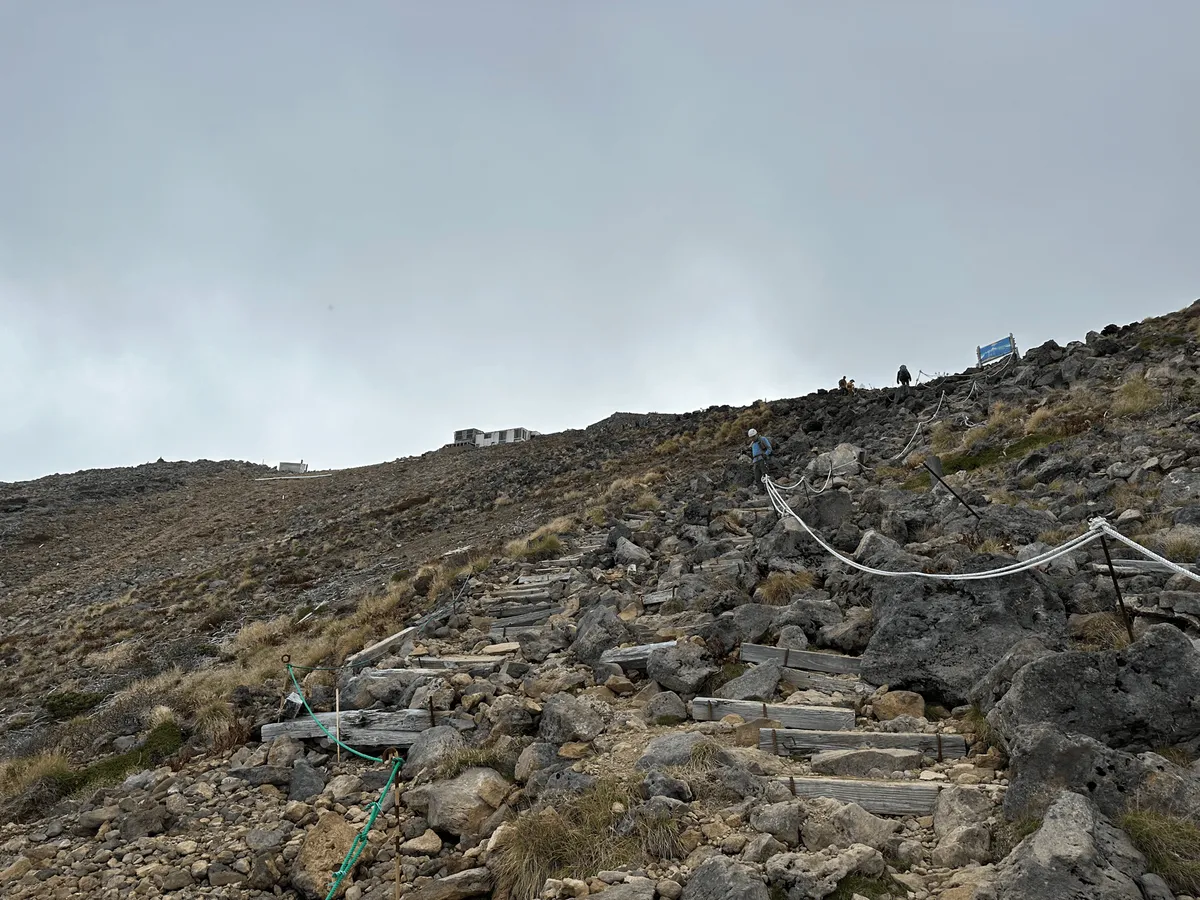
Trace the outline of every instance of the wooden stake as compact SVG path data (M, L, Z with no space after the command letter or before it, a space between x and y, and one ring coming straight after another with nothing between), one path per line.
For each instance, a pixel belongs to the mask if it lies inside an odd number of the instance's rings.
M335 688L335 735L337 739L337 762L340 766L341 758L340 729L340 688Z
M401 830L400 803L400 791L399 778L394 783L396 825L395 840L395 877L394 896L395 900L400 900L401 894L401 866L400 862L401 854Z

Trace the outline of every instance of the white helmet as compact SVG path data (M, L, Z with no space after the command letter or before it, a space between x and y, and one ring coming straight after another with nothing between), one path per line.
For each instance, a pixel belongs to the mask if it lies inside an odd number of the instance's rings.
M753 438L757 436L757 432L756 429L751 428L748 432L748 437Z

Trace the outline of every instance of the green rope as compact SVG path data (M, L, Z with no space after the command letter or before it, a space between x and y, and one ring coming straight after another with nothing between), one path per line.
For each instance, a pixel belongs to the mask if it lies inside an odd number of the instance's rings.
M405 760L397 755L388 780L381 792L379 798L370 805L370 815L367 822L357 836L340 868L333 873L334 880L325 900L332 900L346 876L352 871L368 841L369 833L377 817L381 810L381 806L399 771Z
M288 672L305 709L313 720L325 735L332 741L343 749L367 761L383 763L384 759L363 753L347 745L334 736L317 718L304 696L304 692L297 680L292 663L286 663Z

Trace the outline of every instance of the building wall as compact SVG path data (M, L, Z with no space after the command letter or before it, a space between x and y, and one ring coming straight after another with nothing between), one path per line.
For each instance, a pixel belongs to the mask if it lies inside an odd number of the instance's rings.
M480 447L527 441L534 433L524 428L511 428L490 432L483 432L476 429L469 429L455 432L455 444L461 444L473 443Z

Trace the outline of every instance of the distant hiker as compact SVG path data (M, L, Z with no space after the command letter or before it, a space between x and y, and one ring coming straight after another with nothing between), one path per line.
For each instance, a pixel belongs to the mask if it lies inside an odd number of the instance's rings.
M902 364L899 369L897 375L897 382L900 386L897 399L902 400L906 398L911 380L911 376L906 366Z
M838 384L839 391L844 394L848 392L848 382L846 376L843 375L839 381Z
M768 473L768 461L772 454L773 450L770 440L765 436L759 436L756 429L751 428L748 432L748 436L752 441L750 450L753 462L754 481L758 491L766 490L762 484L762 478Z

